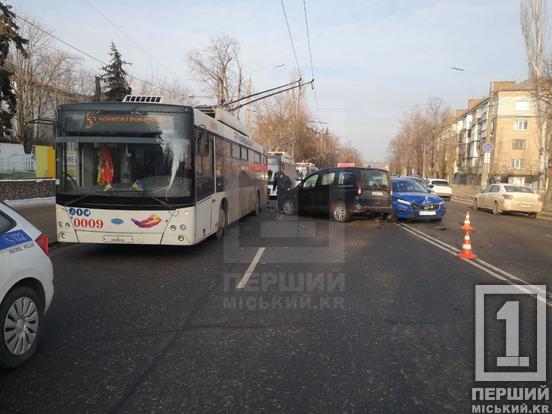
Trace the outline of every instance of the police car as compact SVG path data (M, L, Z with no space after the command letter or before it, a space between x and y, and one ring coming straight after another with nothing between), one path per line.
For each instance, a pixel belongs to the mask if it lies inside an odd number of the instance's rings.
M12 368L27 362L32 356L36 350L40 334L42 316L48 309L54 292L52 264L48 256L48 237L44 235L24 218L5 204L0 202L0 347L0 368Z

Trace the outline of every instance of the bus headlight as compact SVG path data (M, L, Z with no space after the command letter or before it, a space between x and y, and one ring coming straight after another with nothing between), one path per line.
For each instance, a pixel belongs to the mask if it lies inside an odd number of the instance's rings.
M171 225L170 228L171 231L176 231L177 229L176 225Z
M183 235L179 235L178 238L179 241L183 242L185 239Z
M180 224L180 229L184 231L184 229L185 231L187 227L185 226L187 225L182 224L181 226Z

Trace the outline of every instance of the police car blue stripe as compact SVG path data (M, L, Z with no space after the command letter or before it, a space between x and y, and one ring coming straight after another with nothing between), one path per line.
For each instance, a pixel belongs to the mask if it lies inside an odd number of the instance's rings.
M0 235L0 250L6 249L21 244L28 242L32 240L29 235L22 230L18 230L10 232Z

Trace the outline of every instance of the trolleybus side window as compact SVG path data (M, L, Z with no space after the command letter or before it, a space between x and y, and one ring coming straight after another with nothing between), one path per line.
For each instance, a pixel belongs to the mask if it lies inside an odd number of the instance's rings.
M208 146L209 148L208 155L203 157L199 155L196 142L196 155L195 159L196 163L197 198L198 201L210 195L214 192L214 182L213 159L213 135L209 134L208 137Z
M224 182L226 174L225 171L225 163L224 165L225 156L224 152L225 148L225 141L219 137L215 137L216 171L216 192L224 191Z
M237 187L237 173L234 171L231 153L232 144L226 140L220 137L216 137L216 141L215 145L216 149L216 191L219 192L238 188Z
M241 158L239 178L239 184L240 188L247 187L251 185L251 181L249 175L248 149L242 146L241 149Z

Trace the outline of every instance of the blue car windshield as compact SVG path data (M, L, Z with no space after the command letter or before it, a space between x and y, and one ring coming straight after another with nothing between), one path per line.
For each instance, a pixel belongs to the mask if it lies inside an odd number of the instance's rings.
M420 184L412 180L401 180L399 181L393 181L392 185L393 187L393 191L396 192L420 192L425 193L428 191L427 190L423 188Z

